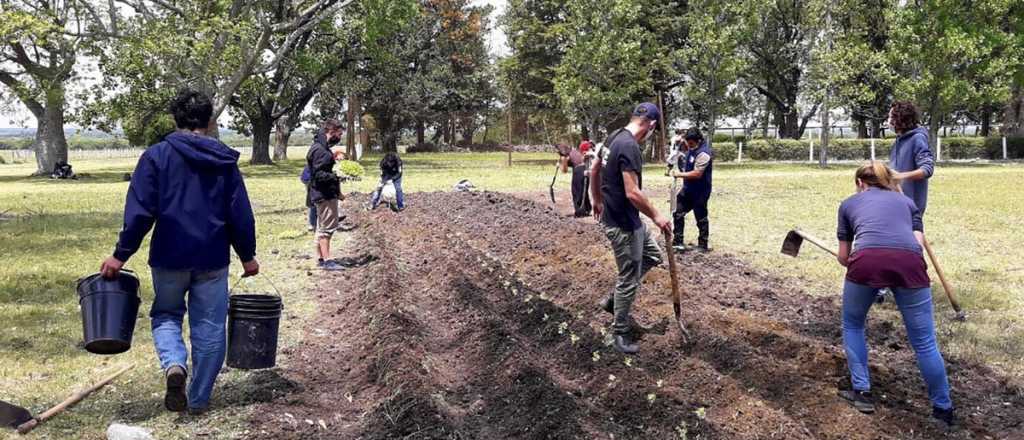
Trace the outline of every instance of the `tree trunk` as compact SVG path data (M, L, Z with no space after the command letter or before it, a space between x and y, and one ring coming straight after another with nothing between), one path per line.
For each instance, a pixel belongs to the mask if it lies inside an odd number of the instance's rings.
M932 150L934 154L939 154L936 150L937 139L939 130L941 127L942 119L942 115L939 114L939 97L933 95L930 101L929 109L928 113L929 117L929 146Z
M270 136L273 123L269 115L260 115L260 117L250 119L253 127L252 156L250 160L250 164L255 165L264 165L273 163L270 156Z
M424 121L420 120L417 120L415 129L417 146L424 144L425 138L425 129L426 129Z
M851 118L855 125L858 139L864 139L869 137L868 125L865 116L853 115Z
M276 161L287 160L287 152L288 144L292 131L291 122L288 116L280 117L275 125L275 144L273 156L273 160Z
M828 164L828 151L831 132L830 114L828 102L826 96L826 100L822 110L821 119L821 129L819 165L822 168L826 168Z
M882 126L881 122L875 119L870 119L868 123L870 130L870 137L873 138L878 139L882 138L884 134L882 130Z
M987 137L990 135L993 110L989 108L984 108L981 112L981 130L980 135L983 137Z
M1024 136L1024 79L1019 79L1017 84L1013 88L1012 96L1004 112L1004 124L1002 128L1002 134L1008 136Z
M37 129L34 147L37 164L36 175L50 175L54 169L54 165L58 162L68 162L68 148L64 130L64 89L60 86L47 92L46 105L41 116L37 118Z

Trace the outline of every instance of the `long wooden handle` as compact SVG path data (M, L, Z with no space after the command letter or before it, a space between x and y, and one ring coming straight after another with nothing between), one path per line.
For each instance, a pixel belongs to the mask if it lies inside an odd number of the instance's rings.
M62 412L71 406L79 402L94 392L102 388L133 367L135 365L129 365L122 368L115 373L86 389L75 393L62 402L29 421L19 426L16 430L21 434L25 434L54 416Z
M944 290L953 308L958 314L962 313L961 306L955 297L955 293L947 281L945 275L934 254L926 237L922 237L922 241L933 267L938 275Z
M801 230L797 229L795 231L806 240L824 250L830 253L834 256L838 256L838 252L835 250L822 243L822 241L813 236L812 236Z
M665 241L667 256L669 263L669 267L673 304L677 307L680 303L680 299L678 283L676 262L674 256L674 250L671 245L671 235L667 232L663 233Z

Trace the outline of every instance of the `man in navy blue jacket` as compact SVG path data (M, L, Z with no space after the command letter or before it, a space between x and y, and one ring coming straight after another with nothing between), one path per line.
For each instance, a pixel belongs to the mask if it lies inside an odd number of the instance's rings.
M165 375L166 386L165 405L168 410L200 414L207 409L214 383L224 361L226 349L225 325L228 302L228 270L231 246L242 262L245 277L259 273L259 264L256 259L255 221L245 185L237 163L239 154L219 141L206 135L212 114L211 100L199 92L184 90L174 99L169 108L179 129L144 152L135 168L126 198L124 222L114 253L102 262L100 274L109 278L116 277L124 264L139 248L144 237L153 228L149 257L155 294L154 303L150 313L154 343ZM193 378L186 391L188 352L182 338L182 322L186 310L189 315Z

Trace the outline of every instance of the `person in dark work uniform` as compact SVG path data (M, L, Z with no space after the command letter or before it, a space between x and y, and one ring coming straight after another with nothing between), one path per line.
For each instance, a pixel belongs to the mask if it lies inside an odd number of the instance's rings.
M703 252L709 251L709 234L708 203L712 190L713 153L700 131L696 128L690 128L684 136L684 141L687 149L685 154L679 155L676 169L670 173L672 177L684 179L684 189L677 195L676 204L676 209L673 213L674 226L673 247L677 250L682 252L687 250L684 240L684 226L685 215L692 210L695 216L698 230L698 249Z

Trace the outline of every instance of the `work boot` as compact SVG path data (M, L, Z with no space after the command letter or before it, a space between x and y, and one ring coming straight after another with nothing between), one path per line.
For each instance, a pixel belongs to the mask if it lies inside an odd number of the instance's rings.
M615 349L624 354L636 354L639 350L639 346L629 334L615 334L613 337L613 345Z
M699 233L698 238L698 249L702 252L708 252L711 250L708 243L709 239L709 220L706 218L697 221L697 225Z
M604 311L610 314L614 315L614 295L609 295L608 297L599 302L599 307Z
M839 396L850 402L853 407L862 413L870 414L875 412L873 397L870 391L846 390L840 390L838 393Z
M186 382L187 374L184 368L179 365L173 365L166 370L165 376L166 382L165 406L167 410L175 412L185 411L187 407Z
M684 215L673 213L673 238L672 245L674 248L681 247L685 248L684 234L685 226Z
M953 429L958 426L958 422L955 415L954 408L942 409L937 407L933 407L932 417L937 420L943 423L947 429Z

